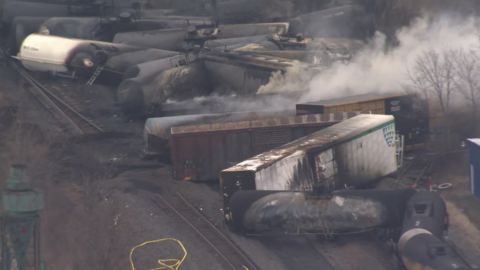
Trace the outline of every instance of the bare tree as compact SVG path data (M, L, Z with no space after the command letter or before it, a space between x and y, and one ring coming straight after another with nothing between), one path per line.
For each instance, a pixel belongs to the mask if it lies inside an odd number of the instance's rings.
M467 51L463 50L459 50L455 52L454 63L455 70L457 78L458 78L455 82L457 88L464 98L470 103L472 107L473 113L476 116L478 112L478 104L480 96L480 59L478 53L472 50Z
M438 101L440 108L443 113L448 113L450 106L450 99L455 89L457 77L454 64L455 52L453 51L438 52L434 50L428 50L418 56L411 72L409 72L410 80L413 87L424 94L427 98L431 96L435 97Z

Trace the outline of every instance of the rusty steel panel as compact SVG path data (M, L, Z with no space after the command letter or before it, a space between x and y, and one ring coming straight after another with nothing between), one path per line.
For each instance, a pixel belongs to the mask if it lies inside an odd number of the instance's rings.
M310 115L266 118L248 121L243 121L172 127L170 140L171 158L174 177L179 180L204 181L217 181L220 171L236 164L241 161L289 142L359 114L357 113L342 113L338 114Z

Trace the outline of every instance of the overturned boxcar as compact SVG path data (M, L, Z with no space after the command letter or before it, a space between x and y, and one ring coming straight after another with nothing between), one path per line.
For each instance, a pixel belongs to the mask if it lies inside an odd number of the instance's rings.
M366 113L383 114L391 115L395 116L395 124L398 133L404 136L406 146L410 145L422 143L427 139L429 127L429 116L427 103L421 99L418 95L412 94L408 94L404 92L392 92L388 93L369 93L325 100L315 102L301 103L296 105L297 114L325 113L359 111Z
M176 179L198 181L217 180L220 171L238 162L254 155L281 145L329 126L351 117L357 113L342 114L312 115L267 118L256 120L173 127L171 130L170 145L173 174Z
M226 205L230 197L238 190L286 190L309 191L330 191L346 185L358 187L368 185L382 177L397 171L397 150L395 126L393 116L361 114L324 129L248 159L221 172L221 188Z

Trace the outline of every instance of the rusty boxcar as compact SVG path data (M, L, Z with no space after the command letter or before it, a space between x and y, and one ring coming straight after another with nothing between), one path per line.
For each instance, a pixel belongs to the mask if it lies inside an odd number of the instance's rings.
M276 117L255 120L172 127L170 142L172 169L174 177L180 180L203 181L216 180L220 171L258 153L266 151L334 124L358 114L358 112L347 113Z
M330 113L343 112L360 111L364 113L383 114L392 115L395 117L395 121L397 132L404 137L406 145L410 145L424 143L428 136L429 126L429 118L428 105L424 100L420 99L418 95L401 92L392 92L388 93L370 93L337 98L315 102L301 103L296 105L297 115L319 113Z

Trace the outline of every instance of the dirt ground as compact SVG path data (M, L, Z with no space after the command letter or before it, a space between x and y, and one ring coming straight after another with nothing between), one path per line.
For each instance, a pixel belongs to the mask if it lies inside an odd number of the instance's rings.
M142 148L143 121L125 119L115 105L112 91L108 88L99 86L90 87L59 79L47 85L55 91L64 93L76 107L107 130L107 134L73 138L66 135L49 113L43 110L33 98L21 88L10 71L1 65L0 77L0 186L4 183L10 163L24 163L28 165L30 182L45 193L46 202L41 224L42 253L49 269L79 270L88 269L151 269L158 266L158 260L175 258L180 260L185 256L180 269L222 269L219 259L205 248L205 244L196 238L189 227L176 221L163 210L155 206L149 198L150 194L180 192L192 202L222 230L226 232L263 269L291 270L310 269L372 270L401 269L393 250L374 235L341 238L330 241L315 237L247 237L230 233L224 224L221 209L221 197L217 190L219 186L176 181L172 179L169 165L143 159ZM478 202L467 198L465 191L466 186L463 169L440 173L436 179L441 182L448 181L454 183L454 188L442 193L447 198L453 229L449 237L465 250L479 248L475 238L480 235L474 223L479 224L473 205ZM157 241L134 248L138 245L153 240Z
M475 266L480 267L480 239L480 198L476 198L470 191L469 165L467 149L463 149L457 153L453 153L441 158L437 158L434 168L432 178L432 182L436 184L446 183L450 183L454 186L448 190L440 191L447 204L450 226L448 238L455 244L460 252L465 255L469 262L473 263Z

